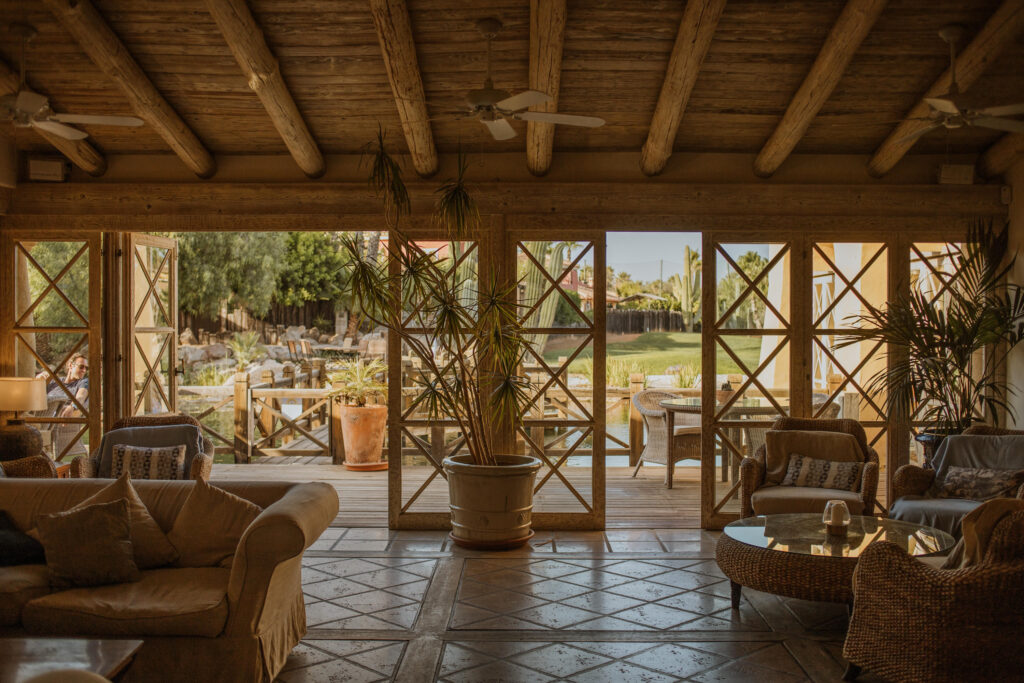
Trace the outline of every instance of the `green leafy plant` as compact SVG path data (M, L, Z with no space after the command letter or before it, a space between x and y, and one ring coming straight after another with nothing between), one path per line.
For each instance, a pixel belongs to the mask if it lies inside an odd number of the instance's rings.
M390 228L397 227L400 217L411 212L411 203L407 188L404 182L400 165L387 151L384 144L385 136L383 128L379 127L376 141L364 147L364 159L368 157L370 165L369 185L383 202L385 221Z
M330 390L327 395L334 397L340 397L347 405L365 406L369 398L379 399L383 397L387 388L386 383L378 381L378 376L386 376L387 366L379 358L368 361L358 360L344 363L338 368L329 374Z
M872 339L887 343L888 366L871 377L866 386L869 395L885 395L885 408L890 418L902 421L924 420L941 432L956 433L970 425L975 418L989 419L997 425L1002 411L1008 411L1008 396L1014 391L1001 376L1009 352L1024 339L1024 293L1019 286L1004 281L1013 266L1015 256L1008 258L1008 226L994 228L991 221L972 224L966 244L953 257L954 275L947 283L943 298L934 302L927 292L914 291L892 302L887 308L858 316L858 333L841 339L840 348Z
M222 386L234 373L230 371L225 371L214 365L203 365L194 369L187 369L186 372L185 384L193 386Z
M260 341L259 333L253 331L237 332L227 343L239 367L244 367L261 357L265 353L265 348Z
M700 375L700 368L696 364L688 363L680 366L676 376L677 386L680 388L693 388L697 379Z
M465 185L465 176L468 165L467 160L460 147L457 157L457 176L453 179L446 180L436 192L438 196L436 207L435 222L444 229L451 239L458 240L463 239L479 225L479 213L475 203Z

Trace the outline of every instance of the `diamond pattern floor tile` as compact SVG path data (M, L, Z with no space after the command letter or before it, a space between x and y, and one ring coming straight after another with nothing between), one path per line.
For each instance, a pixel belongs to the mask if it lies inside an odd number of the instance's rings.
M374 681L386 681L392 678L405 649L405 643L400 641L306 640L293 650L277 680L286 683L318 683L337 682L368 683Z

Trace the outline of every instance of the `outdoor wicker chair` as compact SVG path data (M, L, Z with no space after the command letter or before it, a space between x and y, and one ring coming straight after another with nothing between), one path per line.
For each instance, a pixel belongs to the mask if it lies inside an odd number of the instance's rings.
M1024 510L1004 517L994 528L983 559L979 564L957 569L941 569L909 556L906 551L889 542L876 542L864 550L855 569L853 609L843 653L849 664L844 680L855 680L862 668L892 683L927 681L931 683L958 683L1020 680L1024 667L1024 648L1019 647L1024 625Z
M752 457L745 457L740 466L740 488L741 518L766 513L759 510L755 495L759 490L782 489L775 498L786 498L793 505L791 510L774 509L780 506L772 504L773 512L808 512L813 510L821 513L829 498L851 499L847 501L853 514L871 515L875 504L879 471L879 460L877 452L868 445L864 429L857 421L850 419L822 419L783 417L776 420L771 430L790 430L836 432L852 435L856 440L864 462L859 491L851 492L832 489L808 489L804 487L775 487L766 480L766 445L761 445ZM822 453L821 457L828 458L828 453ZM782 501L784 507L788 504Z
M695 419L697 424L685 424L675 427L672 444L672 458L669 458L669 443L668 439L666 410L659 405L661 401L677 398L676 394L655 389L646 389L633 396L633 403L642 416L647 427L647 441L632 474L635 478L643 462L651 462L666 465L665 487L672 488L675 462L688 459L701 460L701 429L699 425L700 416L680 413L676 419Z
M0 476L15 478L57 478L57 472L55 463L49 456L41 454L0 462Z

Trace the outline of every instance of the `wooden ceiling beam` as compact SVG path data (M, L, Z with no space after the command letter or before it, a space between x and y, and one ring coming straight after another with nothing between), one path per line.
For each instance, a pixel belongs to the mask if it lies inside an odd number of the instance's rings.
M279 63L267 44L263 31L254 18L245 0L206 0L207 7L242 70L248 78L248 85L258 96L289 151L303 172L312 179L322 176L325 171L324 158L282 76Z
M531 107L531 111L556 112L560 85L561 64L566 20L566 0L530 0L530 39L529 88L546 93L553 98L547 103ZM530 172L537 176L544 176L551 167L555 125L550 123L527 121L527 165Z
M1008 46L1012 45L1024 29L1024 0L1005 0L957 58L955 66L957 82L960 91L964 92L982 75L985 70ZM951 75L948 67L889 135L878 148L868 163L868 170L874 177L881 177L893 168L915 143L916 139L906 141L906 137L927 127L929 121L917 120L929 116L930 108L924 98L940 97L949 91Z
M672 153L674 142L690 95L727 0L688 0L684 10L666 74L651 122L647 139L642 149L640 167L645 174L651 176L661 173Z
M90 175L98 177L103 175L107 168L107 162L104 156L87 139L77 140L69 140L33 126L33 130L78 167ZM17 92L20 85L19 76L4 62L0 59L0 96Z
M421 177L428 177L436 173L438 166L438 157L429 120L421 74L419 68L408 9L405 0L370 0L369 4L380 45L383 59L414 168Z
M769 177L777 170L791 153L835 88L860 45L886 6L888 0L848 0L826 39L810 71L791 101L783 117L756 158L754 164L754 173L761 177Z
M1020 158L1024 158L1024 134L1013 133L1005 135L992 145L980 156L977 166L978 171L984 178L991 178L1002 175Z
M89 0L43 0L45 4L95 64L121 88L136 114L164 139L170 147L195 174L202 178L208 178L216 172L216 166L213 157L194 133L160 93L123 44Z

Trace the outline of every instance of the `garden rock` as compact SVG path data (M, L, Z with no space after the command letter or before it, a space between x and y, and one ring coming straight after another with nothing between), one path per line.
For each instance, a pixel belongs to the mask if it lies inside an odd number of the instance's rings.
M179 346L178 351L178 359L185 364L190 366L205 360L205 351L203 347L195 346Z
M227 358L229 354L226 345L218 343L210 344L204 347L207 360L215 360L225 358Z
M269 345L264 347L265 350L269 359L274 360L287 360L291 356L287 346L277 345Z
M306 331L305 326L288 326L281 337L281 340L286 341L290 340L293 341L297 341L301 340Z
M186 345L192 345L196 344L196 339L190 328L186 328L179 336L179 344L183 346Z

